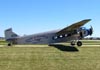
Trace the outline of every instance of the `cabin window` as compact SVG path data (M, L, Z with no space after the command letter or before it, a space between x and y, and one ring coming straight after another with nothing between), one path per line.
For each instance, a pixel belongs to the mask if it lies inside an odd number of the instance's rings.
M52 38L54 39L58 39L58 37L56 36L54 37Z
M66 37L69 35L65 34L65 38Z
M60 39L61 38L64 36L60 35Z
M53 37L54 41L56 39L67 37L71 36L71 34L65 34L63 35L55 36Z
M65 35L60 35L58 36L54 36L53 38L54 40L57 39L65 37Z

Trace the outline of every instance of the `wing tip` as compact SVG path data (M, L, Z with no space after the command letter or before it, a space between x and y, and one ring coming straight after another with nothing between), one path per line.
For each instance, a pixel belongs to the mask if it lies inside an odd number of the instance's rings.
M85 19L85 21L91 21L93 19Z

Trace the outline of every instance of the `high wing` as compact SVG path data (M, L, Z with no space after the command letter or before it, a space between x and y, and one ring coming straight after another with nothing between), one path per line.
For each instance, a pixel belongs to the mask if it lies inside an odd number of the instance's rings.
M81 21L80 21L69 26L63 29L56 33L58 35L62 35L66 33L70 33L75 30L79 28L91 20L92 19L86 19Z

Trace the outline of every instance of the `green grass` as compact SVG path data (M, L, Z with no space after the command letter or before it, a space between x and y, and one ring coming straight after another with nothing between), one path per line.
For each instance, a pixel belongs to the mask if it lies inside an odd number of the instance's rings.
M4 40L0 40L0 45L6 45L8 43Z
M29 45L25 45L25 47L22 45L15 46L11 47L7 47L6 44L4 47L0 47L0 70L100 70L100 47L98 46L94 46L90 47L92 46L75 47L66 46L66 44L62 44L64 45L57 45L54 47L55 46L39 45L31 45L31 48ZM88 42L87 40L87 43L91 43L92 42ZM96 42L95 42L93 43L98 43ZM86 43L86 41L84 42Z
M82 40L84 46L85 45L100 45L100 40Z

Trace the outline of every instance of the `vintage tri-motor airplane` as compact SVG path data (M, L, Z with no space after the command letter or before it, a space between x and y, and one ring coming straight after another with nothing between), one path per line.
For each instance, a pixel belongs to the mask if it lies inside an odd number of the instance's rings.
M10 28L6 30L5 31L5 38L8 43L8 46L11 46L13 44L48 44L48 45L56 43L65 42L69 42L67 41L71 42L71 45L73 45L77 44L77 46L82 46L82 42L80 40L89 35L92 35L93 33L93 29L91 25L91 28L87 29L85 27L81 27L92 19L86 19L84 20L83 20L79 22L73 24L69 26L59 30L55 30L42 33L35 34L31 35L23 36L21 37L12 31L12 28Z

